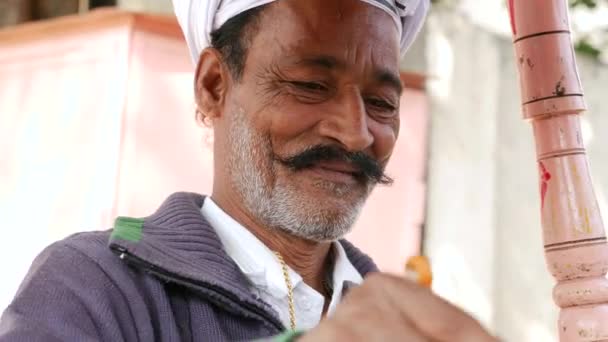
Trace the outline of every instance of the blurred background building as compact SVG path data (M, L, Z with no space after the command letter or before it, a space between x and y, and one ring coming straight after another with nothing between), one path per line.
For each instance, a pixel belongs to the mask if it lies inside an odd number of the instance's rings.
M0 224L4 229L0 245L0 265L6 275L0 286L0 311L8 304L34 256L49 243L79 231L109 228L115 215L147 215L168 193L180 190L209 192L212 180L211 131L195 124L192 85L193 67L172 14L171 0L7 0L0 2L0 64ZM407 88L402 100L402 133L388 172L396 178L396 186L376 190L350 238L375 258L383 270L399 273L406 257L422 252L433 260L435 292L467 310L506 341L556 341L557 310L551 298L553 282L545 267L542 248L537 177L531 127L521 119L517 78L505 4L498 0L437 0L419 41L403 60L402 77ZM583 119L583 129L600 206L605 218L608 189L608 137L600 132L608 123L605 89L608 84L608 1L573 1L572 16L580 70L589 109Z

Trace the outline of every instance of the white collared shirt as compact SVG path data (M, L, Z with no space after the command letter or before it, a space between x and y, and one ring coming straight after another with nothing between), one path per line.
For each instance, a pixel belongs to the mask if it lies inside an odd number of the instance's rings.
M290 327L288 293L281 265L274 253L247 229L240 224L221 209L211 198L207 196L201 210L204 217L216 231L223 245L226 252L235 262L252 283L252 291L276 311L285 327ZM325 301L324 296L305 283L300 275L289 267L289 275L292 283L296 317L296 328L306 330L315 327L321 320ZM342 296L343 284L347 281L357 284L362 283L362 277L349 260L343 248L339 242L333 242L332 247L335 253L335 263L333 271L333 293L328 309L328 316L333 313Z

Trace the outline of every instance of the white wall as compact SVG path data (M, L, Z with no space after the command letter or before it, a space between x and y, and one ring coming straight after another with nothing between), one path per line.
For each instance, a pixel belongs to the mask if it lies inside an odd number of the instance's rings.
M427 45L429 76L428 89L431 99L431 110L428 209L425 251L433 258L436 292L473 311L486 325L492 321L491 301L494 293L493 270L494 261L493 246L495 231L490 228L494 225L495 209L492 199L495 185L495 141L498 81L498 57L493 36L482 31L477 30L459 17L437 15L430 16L427 25Z
M427 69L430 77L428 84L431 106L428 210L425 249L432 259L436 278L435 291L468 310L506 341L556 341L556 325L557 311L551 297L553 281L546 270L542 248L536 165L531 127L521 119L518 84L512 46L508 39L480 28L461 15L436 8L430 18L425 32ZM608 116L601 114L608 111L605 100L608 83L608 68L586 58L578 57L590 112L584 116L584 132L599 200L606 218L606 202L604 194L608 194L608 135L601 134L601 128L608 126Z

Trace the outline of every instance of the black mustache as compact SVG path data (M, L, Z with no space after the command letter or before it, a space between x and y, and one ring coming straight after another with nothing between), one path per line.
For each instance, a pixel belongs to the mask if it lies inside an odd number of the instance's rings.
M393 179L384 173L384 168L374 159L362 152L350 152L337 146L327 145L318 145L307 149L295 155L284 158L275 155L275 159L284 165L295 171L301 170L315 166L318 162L329 162L333 161L346 162L350 164L357 170L354 175L360 182L385 185L392 185Z

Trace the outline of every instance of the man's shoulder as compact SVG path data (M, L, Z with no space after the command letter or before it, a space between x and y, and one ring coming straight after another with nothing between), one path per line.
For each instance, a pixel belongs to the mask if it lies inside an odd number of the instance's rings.
M34 259L27 274L17 291L16 299L38 297L42 294L47 294L53 296L65 292L82 299L104 301L110 302L121 297L123 293L131 293L138 292L136 281L137 275L108 246L111 230L76 233L51 244L41 251Z
M103 262L109 260L113 260L118 257L112 252L108 246L108 243L112 230L107 230L105 231L89 231L76 233L54 243L46 248L52 251L67 253L90 259L96 262Z
M108 246L110 231L98 231L78 233L49 245L37 255L11 303L4 312L0 324L0 340L28 341L33 340L57 340L80 341L93 339L98 340L134 340L138 333L134 327L148 327L150 319L146 314L145 302L138 288L134 285L133 274L117 255L112 252ZM135 309L141 315L135 316L131 314Z
M40 252L33 262L30 270L30 274L38 270L43 270L60 272L63 277L71 277L69 275L99 277L108 277L109 273L113 273L120 270L121 259L112 252L108 246L111 230L106 231L100 231L80 232L69 236L53 243Z

